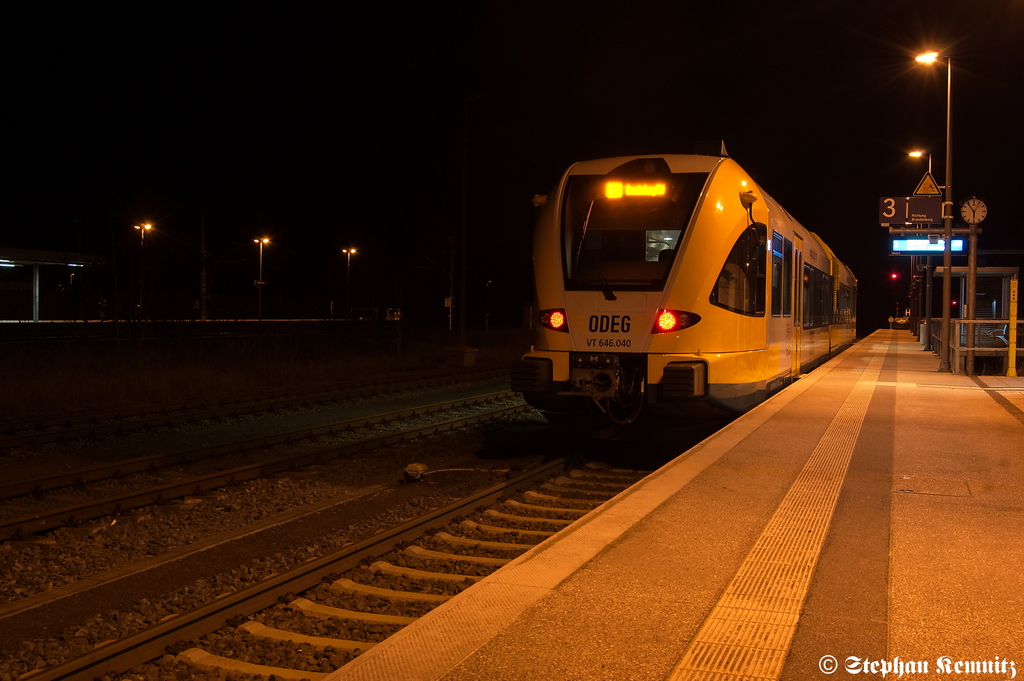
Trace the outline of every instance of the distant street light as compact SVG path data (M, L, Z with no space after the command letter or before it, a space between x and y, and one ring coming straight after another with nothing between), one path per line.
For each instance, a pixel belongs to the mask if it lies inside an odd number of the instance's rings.
M346 280L346 307L345 307L347 318L351 320L350 291L350 278L351 256L357 252L357 248L352 247L341 249L341 250L347 257Z
M951 83L952 65L950 56L941 57L937 52L929 52L916 56L916 62L927 64L933 64L944 58L946 63L947 71L945 180L943 208L942 207L944 239L943 264L943 312L939 355L940 361L939 372L951 372L949 356L951 317L951 272L952 266L951 253L952 231L952 181L951 126Z
M134 229L139 230L140 236L140 270L139 293L139 300L137 310L137 315L138 319L142 320L143 296L144 274L144 245L146 232L152 229L151 223L145 223L140 225L133 225Z
M258 312L257 319L262 320L262 288L264 284L262 273L263 253L263 246L271 241L265 237L261 239L254 239L253 241L259 245L259 272L258 279L253 283L256 285L258 292Z

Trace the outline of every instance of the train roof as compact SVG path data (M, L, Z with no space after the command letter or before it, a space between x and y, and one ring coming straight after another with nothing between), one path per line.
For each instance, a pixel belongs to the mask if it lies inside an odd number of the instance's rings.
M727 158L720 156L716 156L692 154L643 154L645 155L624 156L578 162L570 167L567 174L572 175L604 175L631 161L647 158L664 160L673 173L701 172L710 173Z

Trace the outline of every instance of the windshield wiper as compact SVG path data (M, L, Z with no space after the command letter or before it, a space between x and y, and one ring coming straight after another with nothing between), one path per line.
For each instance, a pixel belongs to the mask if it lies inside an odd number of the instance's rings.
M601 290L606 300L613 301L617 299L610 285L605 278L601 269L599 261L590 249L586 249L592 265L599 281ZM583 251L590 217L594 206L594 201L591 201L590 205L579 234L579 242L573 264L573 274L575 279L577 274L580 256Z

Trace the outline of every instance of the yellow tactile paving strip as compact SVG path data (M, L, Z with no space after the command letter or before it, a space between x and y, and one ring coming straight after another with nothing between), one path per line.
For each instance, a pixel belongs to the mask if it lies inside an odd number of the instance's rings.
M669 681L755 679L778 679L795 632L801 609L835 509L852 453L879 375L887 346L880 343L859 380L830 424L808 461L721 597L669 676Z

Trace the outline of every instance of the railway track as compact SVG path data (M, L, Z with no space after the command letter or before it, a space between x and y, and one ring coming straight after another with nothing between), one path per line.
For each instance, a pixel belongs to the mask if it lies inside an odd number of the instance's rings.
M477 423L522 411L528 408L514 393L503 391L478 397L438 403L416 408L335 422L246 440L185 451L140 458L72 473L9 484L0 488L0 499L7 500L9 509L38 508L14 516L8 509L7 518L0 520L0 540L26 536L157 503L163 503L192 494L327 461L336 458ZM167 478L155 483L150 480L159 470L255 450L266 450L269 454L254 462L195 475L175 471ZM511 400L516 404L421 424L415 424L381 433L366 430L374 427L467 407L478 407L494 402ZM295 453L275 454L268 451L271 446L344 433L350 442ZM124 482L130 475L142 478L139 488L87 499L90 484L114 478ZM83 499L72 503L63 501L71 497Z
M130 672L125 678L174 678L175 666L188 665L198 677L229 678L249 674L316 681L438 605L450 599L584 515L641 477L633 471L576 470L564 475L561 460L549 462L468 497L234 593L227 594L191 612L171 617L144 631L97 648L83 656L19 677L25 681L84 680Z
M216 418L236 417L259 412L313 405L407 390L436 388L459 382L505 378L507 373L503 370L482 370L468 372L450 373L428 372L403 380L380 382L368 381L331 388L322 388L311 391L291 390L270 391L235 399L213 400L197 400L164 405L155 405L90 414L64 415L0 425L0 450L17 447L128 432L151 428L164 427Z

